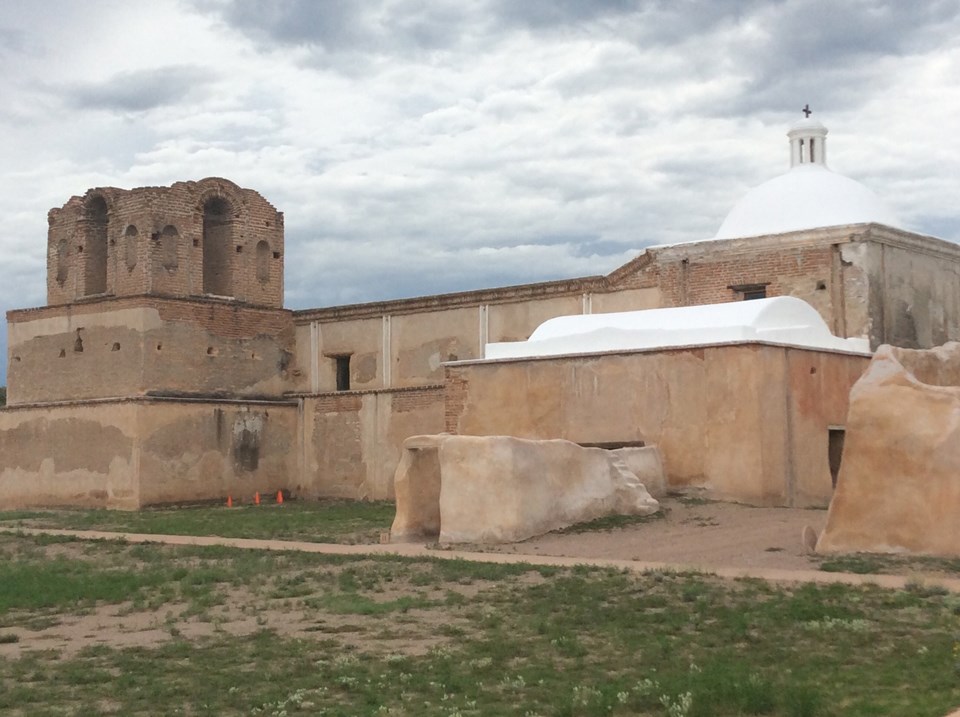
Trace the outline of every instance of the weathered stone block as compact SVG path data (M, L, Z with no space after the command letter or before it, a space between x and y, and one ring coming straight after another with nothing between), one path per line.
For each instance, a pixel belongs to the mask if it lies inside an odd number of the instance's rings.
M438 534L440 543L469 542L501 543L518 541L577 523L611 515L647 515L658 511L659 505L620 455L597 448L584 448L565 440L535 441L502 436L423 436L410 439L404 445L405 453L396 475L397 514L393 528L394 541ZM663 486L662 466L658 460L646 460L658 484Z

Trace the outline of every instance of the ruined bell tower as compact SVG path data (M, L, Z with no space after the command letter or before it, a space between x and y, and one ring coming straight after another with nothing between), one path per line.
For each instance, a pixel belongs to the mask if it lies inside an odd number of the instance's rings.
M179 182L169 187L148 187L133 189L95 188L50 211L47 253L47 304L52 306L112 297L147 295L186 298L211 298L280 309L283 298L283 215L257 193L220 178L209 178L196 182Z

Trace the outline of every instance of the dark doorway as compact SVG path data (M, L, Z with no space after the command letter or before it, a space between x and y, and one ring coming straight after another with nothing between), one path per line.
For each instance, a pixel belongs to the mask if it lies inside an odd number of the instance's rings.
M829 428L828 457L833 489L836 488L843 453L845 434L845 428Z

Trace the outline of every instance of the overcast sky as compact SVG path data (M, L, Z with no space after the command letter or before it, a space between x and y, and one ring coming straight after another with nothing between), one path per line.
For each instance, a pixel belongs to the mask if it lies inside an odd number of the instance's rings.
M786 131L806 102L829 128L830 167L867 184L892 206L910 229L956 241L960 236L960 0L709 0L24 0L1 0L0 5L0 204L1 216L0 309L44 304L46 212L94 186L137 187L220 175L260 192L286 215L287 306L302 308L607 273L648 245L710 238L734 202L751 187L787 169Z

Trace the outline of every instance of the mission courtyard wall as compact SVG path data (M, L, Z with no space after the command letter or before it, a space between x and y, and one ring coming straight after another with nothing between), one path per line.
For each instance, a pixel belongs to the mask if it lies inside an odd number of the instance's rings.
M188 402L168 399L131 399L10 408L0 412L0 502L6 509L31 506L72 506L132 509L159 503L220 499L226 495L250 497L256 490L268 495L291 487L291 478L297 475L297 409L295 403Z
M870 360L865 356L753 343L545 358L454 363L446 366L445 431L463 435L504 435L533 439L561 438L583 444L646 444L660 447L671 489L703 488L711 498L767 505L826 506L833 490L829 460L829 428L844 426L849 390Z

